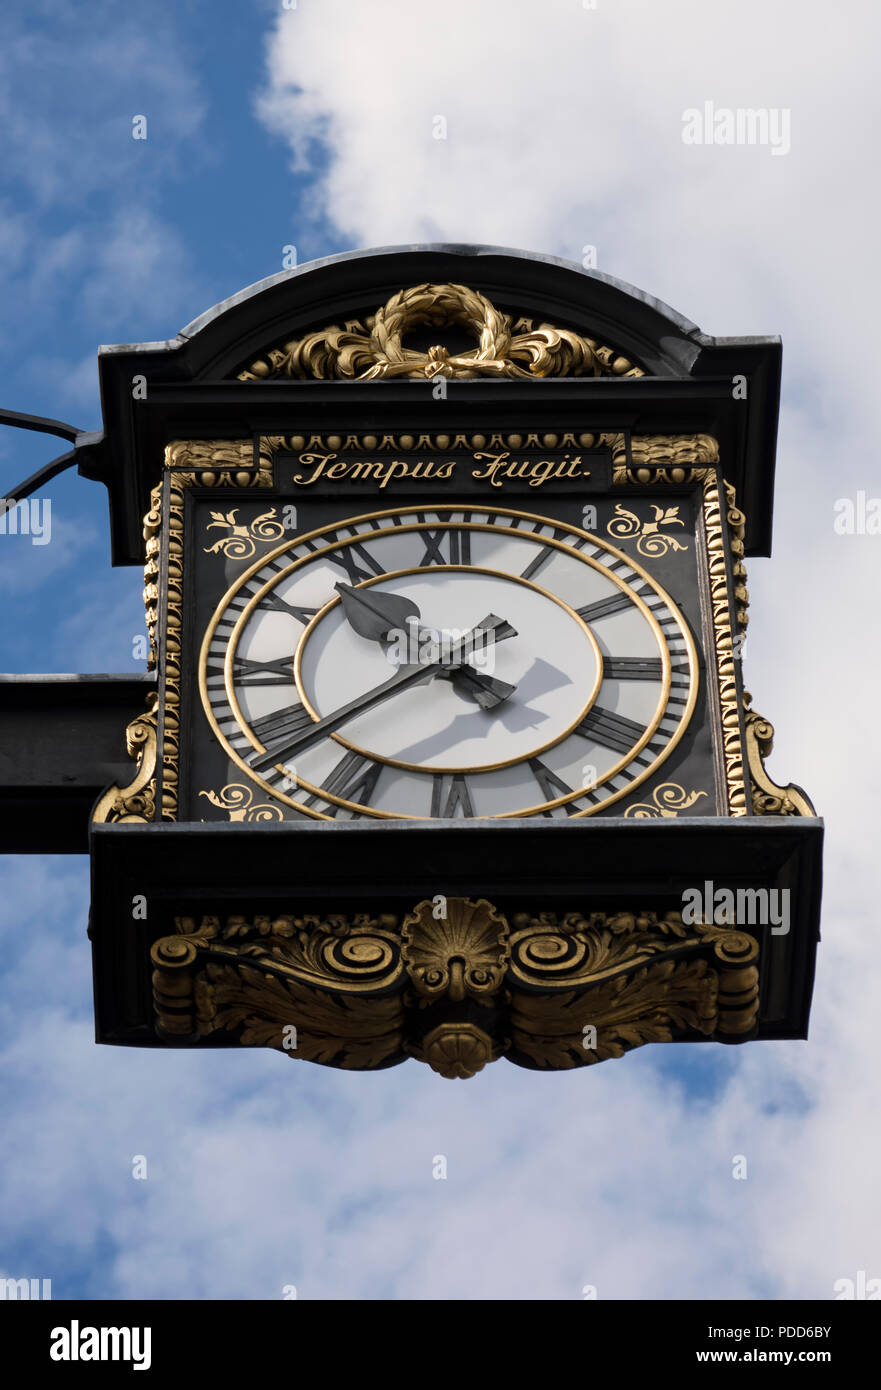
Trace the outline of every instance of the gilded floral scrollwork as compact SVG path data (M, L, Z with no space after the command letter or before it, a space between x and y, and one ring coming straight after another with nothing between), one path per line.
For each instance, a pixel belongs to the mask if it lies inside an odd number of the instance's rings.
M397 989L403 975L395 916L339 915L323 918L308 916L204 917L197 923L193 918L176 918L177 934L159 939L152 948L154 1007L160 1036L177 1037L236 1032L242 1045L272 1046L288 1052L291 1056L344 1067L378 1067L396 1053L402 1061L403 1004Z
M514 377L525 378L583 375L644 376L641 368L611 348L568 329L524 319L516 320L496 308L484 294L459 284L422 284L400 290L363 322L355 321L327 327L269 350L238 375L240 381L260 381L280 376L353 379ZM451 353L441 344L434 345L423 351L403 347L405 331L418 325L466 327L478 341L474 349Z
M212 789L200 790L199 796L204 797L215 807L228 813L230 822L283 821L283 813L280 805L267 802L255 803L253 789L243 784L227 784L218 793Z
M638 819L677 818L680 812L690 809L701 797L706 797L707 793L701 790L686 791L681 785L674 783L663 783L653 790L651 802L632 803L624 812L625 818Z
M744 691L744 703L747 758L752 787L752 811L757 815L815 816L816 812L811 802L801 788L794 784L778 785L769 776L763 763L773 750L774 729L772 724L751 708L752 695Z
M511 1025L512 1047L538 1068L565 1069L623 1056L625 1052L650 1042L671 1042L675 1033L694 1032L713 1034L717 1023L718 977L703 960L685 962L663 961L605 981L584 996L572 991L550 997L518 994L513 1005Z
M515 913L509 919L487 900L441 898L420 903L400 921L394 914L206 916L176 918L176 934L159 939L152 948L154 1000L158 1033L168 1038L237 1037L242 1044L272 1046L300 1058L343 1067L376 1067L415 1057L446 1077L468 1077L506 1053L522 1065L569 1067L617 1056L633 1047L697 1033L739 1040L754 1033L758 1011L758 941L735 925L684 922L679 911Z
M157 743L157 693L150 692L147 711L128 724L126 731L126 750L129 757L137 762L137 771L131 783L123 788L113 785L104 792L96 804L92 816L93 823L146 822L153 820L155 815Z
M687 551L687 545L659 529L665 526L684 526L684 521L679 515L679 506L673 506L665 508L652 504L650 508L654 515L654 521L642 520L633 512L618 504L614 507L616 515L607 525L607 533L616 539L636 539L636 550L645 557L650 558L666 555L669 550Z
M239 508L235 508L225 513L213 510L210 514L212 518L206 529L224 528L229 530L230 534L215 541L212 545L203 547L205 553L214 554L220 552L228 559L248 559L256 553L258 542L269 542L283 538L285 533L283 524L276 519L276 508L272 507L247 524L235 522Z

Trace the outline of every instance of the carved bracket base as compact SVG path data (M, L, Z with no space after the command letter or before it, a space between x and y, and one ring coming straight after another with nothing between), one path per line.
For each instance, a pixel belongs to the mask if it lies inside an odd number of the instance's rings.
M680 913L579 913L505 916L488 901L438 896L421 902L401 921L391 916L280 916L176 918L176 933L156 941L151 951L156 1032L165 1040L194 1045L203 1039L277 1048L296 1058L347 1068L377 1069L414 1057L445 1077L470 1077L501 1055L522 1066L540 1069L572 1068L620 1056L636 1047L701 1035L723 1041L744 1041L756 1033L759 989L758 940L735 926L683 922Z

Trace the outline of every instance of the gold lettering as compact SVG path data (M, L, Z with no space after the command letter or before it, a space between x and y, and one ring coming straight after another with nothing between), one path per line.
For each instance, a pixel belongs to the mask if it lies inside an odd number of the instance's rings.
M387 485L395 476L395 470L399 469L402 470L401 476L409 476L410 469L407 463L403 461L397 460L390 463L386 469L383 475L380 486L383 490Z
M368 478L372 476L377 479L381 479L384 475L384 463L381 461L357 460L350 465L349 470L349 475L354 478L359 478L363 476Z
M299 455L301 463L307 467L315 467L316 470L312 477L305 477L300 474L295 474L293 479L295 483L306 486L314 484L321 475L326 464L336 457L336 453L326 454L303 453Z
M439 463L432 459L401 460L373 459L341 460L336 453L305 452L299 455L299 462L312 473L294 473L294 482L301 486L310 486L323 477L330 482L345 479L373 481L383 490L397 478L432 480L448 479L454 475L457 461L451 458ZM530 487L537 488L552 478L591 477L590 471L583 468L583 457L566 455L561 459L512 459L508 450L497 452L479 451L473 453L473 459L483 465L472 469L471 476L477 480L488 481L495 488L501 488L506 479L527 479Z
M496 479L496 474L502 469L504 462L510 456L506 450L501 454L494 455L489 453L479 452L474 453L473 457L478 460L490 460L482 471L476 469L472 470L472 476L477 479L483 479L488 478L494 487L502 487L502 482Z
M536 487L541 486L551 475L555 468L555 460L539 460L534 463L530 471L530 487Z

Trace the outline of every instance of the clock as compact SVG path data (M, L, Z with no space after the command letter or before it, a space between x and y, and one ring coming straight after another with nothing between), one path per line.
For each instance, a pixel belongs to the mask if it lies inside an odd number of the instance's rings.
M688 624L669 594L636 559L599 536L557 518L504 507L457 504L397 508L354 515L285 539L236 577L207 624L199 660L199 686L204 713L216 739L246 784L265 793L289 815L321 819L587 817L625 797L659 769L683 737L695 707L700 669Z
M124 731L136 771L100 794L90 835L97 1036L106 1043L268 1047L328 1066L377 1070L415 1057L446 1077L468 1077L498 1057L540 1071L583 1066L649 1041L805 1037L818 919L822 829L800 788L773 783L763 767L774 729L750 707L741 676L748 603L744 557L768 552L780 345L706 337L641 293L523 253L458 247L384 250L275 277L206 314L172 343L111 350L104 361L107 436L89 436L83 471L109 485L115 561L138 559L136 507L150 500L143 524L149 677L99 694L107 708L148 706ZM737 924L683 910L707 884L738 910ZM89 756L112 757L98 709L89 713ZM778 889L789 902L784 932L772 928Z

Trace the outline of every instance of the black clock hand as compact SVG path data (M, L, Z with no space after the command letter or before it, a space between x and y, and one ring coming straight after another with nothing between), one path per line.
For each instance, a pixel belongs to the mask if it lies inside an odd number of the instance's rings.
M410 633L412 621L418 623L421 613L419 606L410 598L369 588L363 591L339 581L335 587L340 596L345 617L355 632L369 640L387 641L392 632ZM449 677L456 688L477 701L485 710L493 708L515 693L516 686L494 678L469 666L462 660L453 663L443 662L449 669ZM517 635L511 624L505 624L493 634L496 641ZM424 629L417 629L417 638L428 635Z
M392 631L408 632L410 619L420 620L421 612L419 606L413 601L403 596L370 589L362 591L339 581L334 587L340 596L345 617L351 627L359 635L374 641L388 640Z
M353 700L330 715L316 722L277 748L263 753L251 761L251 767L256 771L263 771L303 751L333 732L359 714L364 713L390 698L401 690L429 681L444 670L444 663L438 662L403 667L387 681ZM477 627L490 633L510 627L504 619L489 615ZM458 653L467 646L471 634L467 634L452 645L450 656L454 662Z

